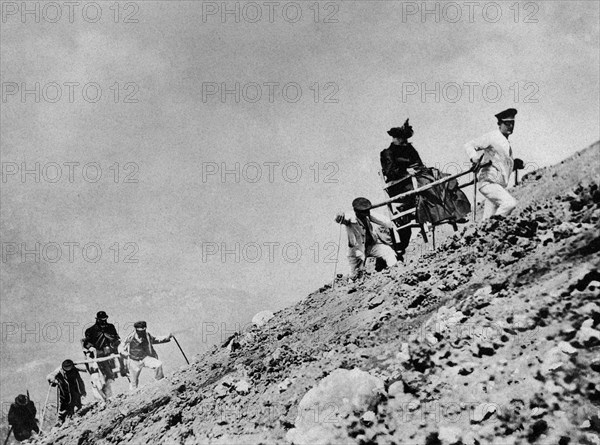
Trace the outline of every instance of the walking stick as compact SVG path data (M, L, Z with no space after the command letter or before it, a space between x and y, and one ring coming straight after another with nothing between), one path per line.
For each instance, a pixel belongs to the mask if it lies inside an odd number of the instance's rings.
M13 430L13 426L11 425L6 438L4 442L4 445L6 445L7 444L11 434Z
M173 338L179 349L183 356L186 361L187 364L191 364L190 363L184 352L181 347L178 341L175 336L171 337Z
M474 174L473 188L474 186L473 195L473 203L474 201L473 210L473 222L476 222L477 194L477 175L479 168L480 167L484 157L484 155L482 155L475 166L471 167Z
M476 222L477 202L477 175L476 171L474 175L474 179L473 188L474 186L473 193L473 222Z
M337 275L337 267L339 259L339 252L341 240L342 226L342 224L339 224L339 232L337 248L336 256L336 260L334 268L334 272L332 284L332 290L336 289L335 288L335 282Z
M43 425L45 420L45 416L47 405L52 387L50 386L49 386L43 409L42 412L42 418L40 424L40 431L44 430L43 429Z

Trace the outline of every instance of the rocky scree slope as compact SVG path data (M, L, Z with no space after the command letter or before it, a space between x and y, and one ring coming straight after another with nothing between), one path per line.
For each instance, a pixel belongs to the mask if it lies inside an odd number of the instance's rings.
M418 262L369 275L356 282L338 281L333 289L327 285L295 305L275 314L264 326L252 328L238 337L237 349L216 348L196 358L192 365L131 395L118 395L104 408L94 406L40 441L58 444L257 444L301 443L362 444L539 444L600 443L600 308L598 298L600 286L600 147L597 143L560 164L531 173L514 192L521 203L512 216L468 225L448 239L435 253L422 257Z

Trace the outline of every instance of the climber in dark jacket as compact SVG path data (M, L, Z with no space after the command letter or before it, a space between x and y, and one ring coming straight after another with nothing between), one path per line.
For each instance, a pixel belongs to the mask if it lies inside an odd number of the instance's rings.
M404 179L405 180L388 188L387 193L392 197L414 189L410 177L416 175L418 171L424 169L425 167L417 151L408 140L414 133L412 128L409 124L409 119L407 119L402 127L391 128L388 133L393 139L389 147L381 152L380 157L382 172L384 176L384 181L389 182ZM397 230L401 243L395 248L401 258L409 244L412 232L410 227ZM402 209L413 207L415 204L415 199L413 198L406 201L401 205ZM410 217L406 217L402 219L402 224L410 222Z
M82 403L81 399L86 396L86 391L85 386L79 371L75 366L72 360L68 359L63 361L61 366L46 376L48 381L53 386L58 386L59 392L59 412L57 425L62 424L67 417L71 417L75 412L75 409L82 409Z
M120 338L114 325L108 322L108 315L103 310L96 313L96 323L87 329L83 341L84 353L91 358L98 358L107 357L113 354L118 354L118 347L120 344ZM119 358L118 363L113 360L98 362L97 366L102 375L97 384L97 391L93 391L95 395L103 400L112 397L112 385L116 377L113 371L113 367L116 363L122 376L126 376L126 370L123 360Z
M389 147L381 152L380 158L383 174L386 182L388 182L404 178L410 175L414 175L419 168L423 168L424 165L417 151L408 140L414 133L412 128L409 124L408 118L402 127L391 128L388 133L393 139Z
M15 399L15 403L11 404L8 415L8 423L13 429L15 440L21 441L31 438L32 432L39 433L39 428L37 424L36 415L37 412L34 404L26 395L20 394Z

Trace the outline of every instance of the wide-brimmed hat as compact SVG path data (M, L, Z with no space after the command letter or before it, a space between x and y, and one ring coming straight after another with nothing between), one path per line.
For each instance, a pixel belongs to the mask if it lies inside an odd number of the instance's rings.
M26 395L20 394L15 399L16 404L23 406L27 404L28 399Z
M69 371L73 369L74 367L74 363L72 360L68 359L67 359L62 362L61 367L64 371Z
M134 328L137 329L146 329L147 325L145 321L138 321L134 323Z

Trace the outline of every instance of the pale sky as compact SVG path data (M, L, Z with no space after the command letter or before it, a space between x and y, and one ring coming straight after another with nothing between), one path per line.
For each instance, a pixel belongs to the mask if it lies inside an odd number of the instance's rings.
M2 2L1 41L1 111L2 201L2 320L43 319L47 310L70 319L90 319L97 310L114 307L114 300L152 288L187 287L248 291L257 308L288 306L332 279L334 259L339 227L332 221L337 211L348 209L353 198L363 195L375 202L384 199L377 174L380 151L390 145L387 130L409 118L415 132L412 142L426 164L451 171L466 162L463 143L495 128L494 114L510 106L519 109L512 143L514 152L532 168L555 163L599 139L599 2L479 2L470 18L467 3L426 2L435 13L421 15L423 2L365 1L279 3L272 12L264 2L226 2L234 12L221 17L221 2L143 1L119 12L117 24L111 2L97 2L101 16L95 24L96 10L76 8L70 23L67 6L60 1L62 16L38 2L26 2L34 12L22 17L19 2ZM69 242L85 245L95 241L103 250L97 263L83 260L81 247L75 247L73 263L67 259ZM31 249L37 241L47 248L42 259L6 254L14 247ZM33 174L21 178L22 163L32 170L40 162L40 183ZM348 272L343 234L338 273ZM232 171L238 163L241 177L219 175L223 165ZM23 87L32 91L39 82L39 103L33 93L21 96ZM56 250L49 243L62 245L62 258L52 263ZM233 252L221 259L221 247L241 253L238 262ZM239 101L232 92L221 97L222 89L234 90L239 83ZM167 301L157 304L157 311L170 309ZM127 253L138 263L123 263ZM93 182L99 165L103 177ZM59 164L62 178L53 182ZM103 96L93 103L98 86ZM123 183L128 173L135 183Z

